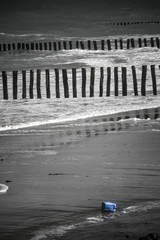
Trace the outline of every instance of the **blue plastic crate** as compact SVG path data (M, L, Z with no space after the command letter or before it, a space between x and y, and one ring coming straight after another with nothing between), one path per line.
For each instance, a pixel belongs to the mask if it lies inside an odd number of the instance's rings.
M102 202L102 211L111 212L117 211L116 210L116 204L115 203L107 202Z

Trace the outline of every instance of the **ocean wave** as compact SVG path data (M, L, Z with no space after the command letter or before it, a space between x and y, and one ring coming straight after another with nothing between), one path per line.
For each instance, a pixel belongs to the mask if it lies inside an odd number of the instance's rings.
M63 127L67 128L73 126L77 127L98 126L103 125L108 123L110 126L112 122L117 123L127 123L131 125L133 125L137 123L148 123L152 121L152 123L160 124L159 123L160 119L158 118L155 119L155 114L159 115L160 110L157 106L157 108L149 108L151 107L145 108L136 108L138 107L134 108L129 111L127 109L123 111L120 108L116 109L109 110L105 113L105 115L103 111L96 111L78 112L73 113L73 111L69 112L68 114L64 113L66 115L60 115L55 118L47 120L43 119L45 120L32 121L21 123L4 124L0 126L0 132L30 128L35 127L52 124L55 124L55 130L59 125L63 124Z
M136 34L126 34L108 35L106 38L106 35L98 37L97 36L87 37L78 37L78 40L82 40L86 41L91 40L95 40L110 39L122 39L135 38L137 39L141 37L142 38L159 37L159 34L139 34L135 33ZM57 39L58 40L77 40L77 37L71 37L73 36L68 37L63 35L59 35L51 33L10 33L0 32L0 36L15 37L28 37L32 36L39 37L43 36L46 37L53 37Z
M19 38L24 37L32 37L30 36L37 37L44 37L42 36L48 37L53 36L53 34L49 34L35 33L18 34L14 33L16 34L10 33L5 33L1 32L0 35L0 36L15 37L21 37Z

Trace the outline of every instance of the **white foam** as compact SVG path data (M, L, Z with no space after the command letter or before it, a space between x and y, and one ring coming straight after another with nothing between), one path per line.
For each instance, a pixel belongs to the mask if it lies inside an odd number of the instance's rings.
M149 121L152 119L148 118L147 119L141 118L135 118L137 117L134 118L130 117L132 118L122 119L118 120L118 122L143 122L146 121L144 122Z
M160 201L148 201L150 202L145 202L134 206L130 206L126 208L123 209L122 213L126 214L138 212L144 212L150 210L152 210L156 208L160 208Z
M4 184L0 184L0 194L5 194L9 188L8 186Z
M160 129L152 129L153 132L160 132Z
M104 220L102 216L103 215L98 215L100 216L92 217L88 217L87 219L88 223L94 223L103 222Z
M48 34L36 33L30 33L24 34L26 33L22 34L18 34L6 33L1 32L0 34L1 36L16 37L28 37L33 36L37 37L46 36L46 37L53 36L52 34Z
M57 238L55 237L60 237L66 234L67 232L76 228L76 223L75 225L74 224L68 225L61 226L54 228L50 229L46 229L36 232L34 237L30 239L33 240L39 240L50 239L49 237L51 237L51 239L55 239Z

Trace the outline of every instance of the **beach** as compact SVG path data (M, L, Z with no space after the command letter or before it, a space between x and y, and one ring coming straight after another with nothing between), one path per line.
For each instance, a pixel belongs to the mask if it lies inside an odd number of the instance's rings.
M91 1L55 0L36 0L32 1L18 0L10 2L6 0L2 5L2 12L0 16L0 154L0 190L6 185L6 190L0 196L0 240L100 240L104 239L115 240L131 239L136 240L160 240L159 224L160 220L160 164L159 160L160 150L159 146L160 136L160 48L159 27L160 21L159 0L120 0ZM103 212L101 206L103 202L110 202L117 205L116 212Z
M84 121L90 124L83 126L76 125L69 128L59 128L63 131L56 136L52 131L53 125L46 125L39 127L35 127L26 133L5 135L0 137L1 145L1 181L9 186L7 194L1 195L0 207L1 211L1 217L0 222L2 239L74 239L102 239L106 238L113 239L139 239L151 233L159 233L160 210L159 175L160 168L159 157L159 149L160 131L140 125L135 126L129 122L115 122L119 115L114 115L109 118L110 122L102 117L96 117ZM109 201L117 204L117 209L115 213L102 213L101 206L102 201ZM156 112L150 109L151 114L149 116L155 117ZM123 115L128 117L128 113ZM93 121L97 125L92 125ZM103 125L99 123L103 121Z

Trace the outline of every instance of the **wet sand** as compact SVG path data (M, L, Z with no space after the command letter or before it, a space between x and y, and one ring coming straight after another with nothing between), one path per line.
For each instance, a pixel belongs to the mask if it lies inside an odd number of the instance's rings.
M83 221L87 217L101 214L101 201L108 201L117 203L117 213L130 206L159 201L160 197L160 174L159 176L160 166L159 158L160 150L159 146L160 136L160 131L147 131L142 128L136 127L132 127L128 130L124 128L118 131L105 131L105 127L101 129L98 125L90 127L90 132L75 127L68 131L67 129L57 135L52 130L52 125L43 128L43 133L39 130L21 134L16 134L0 136L0 149L1 153L0 158L0 182L9 185L8 193L0 196L0 235L2 240L19 239L29 239L29 235L37 230L51 226L56 226L69 224ZM104 223L100 225L91 225L86 228L81 228L66 234L58 239L84 239L84 235L89 239L104 239L104 237L109 237L109 239L125 239L129 237L131 239L138 239L142 236L145 236L151 232L159 232L160 212L159 208L155 208L149 210L121 217L114 222ZM71 133L76 131L78 137Z

